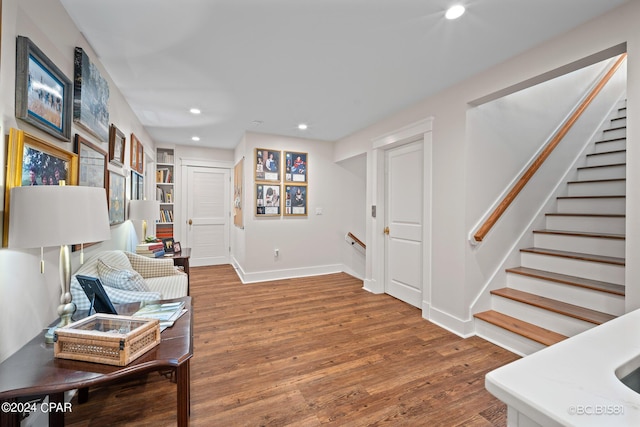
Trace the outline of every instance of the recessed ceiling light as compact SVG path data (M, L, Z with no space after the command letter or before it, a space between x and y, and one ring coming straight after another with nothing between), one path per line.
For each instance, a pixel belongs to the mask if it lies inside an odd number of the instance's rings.
M190 139L192 139L192 141L200 141L200 137L196 136L194 136Z
M188 111L190 111L190 113L197 115L197 114L201 114L201 110L197 108L192 108Z
M298 129L301 130L306 130L308 129L308 125L304 123L300 123L298 126Z
M449 8L446 12L445 16L446 18L451 20L456 19L463 15L465 11L465 7L461 5L454 5Z

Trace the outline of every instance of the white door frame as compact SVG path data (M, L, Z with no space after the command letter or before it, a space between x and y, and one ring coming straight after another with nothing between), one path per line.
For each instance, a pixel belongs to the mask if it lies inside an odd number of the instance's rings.
M367 206L376 206L376 216L369 212L367 224L367 241L366 268L364 288L374 293L385 293L385 241L384 228L386 223L385 212L386 207L385 192L385 151L412 142L423 141L423 262L422 316L428 319L430 313L431 289L432 231L431 233L432 215L432 129L433 118L429 117L373 139L372 144L372 150L368 153L367 182Z
M181 188L180 193L174 202L180 204L180 217L175 219L179 225L180 232L180 236L184 236L185 239L188 234L187 223L188 209L186 201L187 201L188 188L187 183L187 167L205 167L222 169L226 169L230 172L230 177L233 177L233 162L229 161L210 161L195 159L183 159L179 159L180 165L180 176ZM226 196L230 202L230 206L232 206L231 202L232 198L232 185L229 185L229 194L224 195ZM229 228L229 243L231 246L231 225ZM232 224L231 213L229 210L229 217L230 225Z

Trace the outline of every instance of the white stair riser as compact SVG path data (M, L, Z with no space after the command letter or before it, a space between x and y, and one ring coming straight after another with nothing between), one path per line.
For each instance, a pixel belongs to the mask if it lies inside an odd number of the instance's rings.
M537 326L568 336L572 336L585 331L595 326L594 324L536 307L516 301L498 296L492 295L492 309L509 316L514 317Z
M609 180L607 181L570 182L568 186L568 196L595 196L618 195L626 195L626 180Z
M566 199L562 198L557 200L557 209L559 213L572 213L595 214L625 214L626 204L625 198L588 198Z
M507 286L511 288L576 305L618 316L625 313L625 301L624 296L593 290L571 285L536 278L514 273L507 273Z
M547 347L537 342L524 337L492 324L479 319L475 319L475 327L476 335L484 339L510 351L521 356L529 355Z
M607 282L620 285L625 285L625 271L624 266L595 262L586 261L568 258L521 252L521 262L522 266L551 272Z
M626 138L626 128L621 126L621 124L616 121L615 123L611 123L611 127L607 131L603 131L602 136L602 140L607 140L619 138Z
M626 111L622 111L617 113L614 118L613 116L610 122L612 127L626 126L627 124Z
M626 178L626 165L622 164L620 165L616 165L603 167L587 168L582 168L578 169L577 179L583 181L587 180L610 179L622 179Z
M625 217L602 217L580 216L568 216L546 215L546 229L569 231L581 231L598 233L625 234Z
M622 150L626 150L626 139L615 139L613 140L599 141L595 143L595 147L594 152L597 153L603 153L613 151Z
M626 152L622 151L617 151L611 153L592 155L587 156L586 166L594 166L623 163L626 163Z
M624 258L625 254L625 239L600 238L585 236L564 235L541 233L534 233L534 246L537 248L542 248L604 256L608 256Z

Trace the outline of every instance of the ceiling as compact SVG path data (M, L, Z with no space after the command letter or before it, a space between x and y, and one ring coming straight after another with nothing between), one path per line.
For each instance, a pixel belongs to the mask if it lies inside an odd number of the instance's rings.
M154 141L159 144L181 144L234 149L245 131L252 131L330 141L338 140L424 98L587 21L628 0L174 0L60 0L104 67ZM467 12L457 21L444 20L445 9L455 2L467 5ZM301 121L308 124L306 132L296 129ZM193 106L201 109L200 116L188 112ZM197 134L199 143L190 139Z

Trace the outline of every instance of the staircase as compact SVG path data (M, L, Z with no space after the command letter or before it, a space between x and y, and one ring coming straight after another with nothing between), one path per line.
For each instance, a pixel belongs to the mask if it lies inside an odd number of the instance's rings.
M491 291L491 310L474 314L477 335L522 355L527 355L624 314L625 306L625 207L626 143L626 103L622 103L614 114L600 141L595 141L593 153L587 155L586 166L578 168L576 181L568 182L568 196L557 198L557 212L546 214L546 229L534 231L534 247L520 250L521 266L506 270L506 287Z

